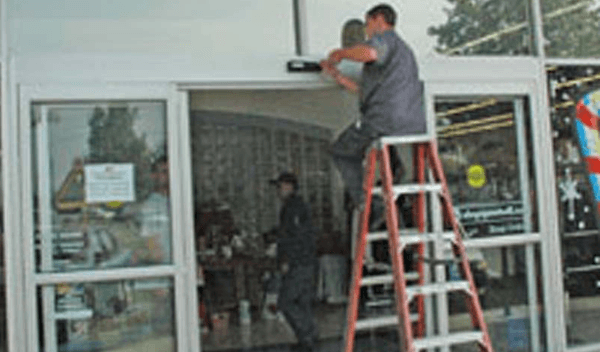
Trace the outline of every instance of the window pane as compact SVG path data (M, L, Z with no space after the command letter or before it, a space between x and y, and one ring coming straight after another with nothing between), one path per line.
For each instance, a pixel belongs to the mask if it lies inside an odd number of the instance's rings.
M139 351L151 350L162 351L176 351L174 324L173 283L171 279L153 279L149 280L134 280L97 283L72 283L40 288L38 297L44 313L40 339L45 351ZM57 348L49 346L47 344L56 344Z
M600 30L600 8L596 1L580 0L541 0L542 7L544 31L544 48L548 57L596 57L600 55L600 38L598 34Z
M539 249L534 249L531 244L530 252L526 254L527 249L523 247L511 247L476 249L469 249L469 256L474 279L478 288L480 300L492 343L495 351L534 351L534 339L538 342L544 341L543 337L544 323L540 315L543 305L541 287L541 276L539 260ZM460 332L471 328L471 321L462 293L450 293L448 299L448 303L451 314L449 322L451 331ZM464 346L453 346L452 351L459 352L474 351ZM530 256L532 267L528 266L526 257ZM533 309L535 316L530 315ZM537 336L532 335L537 332Z
M171 263L171 222L166 134L165 102L113 102L57 105L34 104L34 126L32 130L32 145L34 177L34 200L35 240L39 244L36 258L37 270L45 272L83 270Z
M476 98L450 98L436 97L435 104L440 155L457 214L466 231L466 238L477 238L493 236L534 232L537 226L535 207L535 186L533 173L530 137L528 100L524 97L499 97L483 96Z
M597 128L588 128L582 115L577 113L576 106L580 104L583 109L597 116L598 112L598 86L597 81L600 76L600 66L561 66L547 68L551 108L551 121L553 128L555 168L559 209L557 214L558 218L562 245L562 256L565 294L564 292L568 343L574 345L600 342L597 330L592 328L600 313L600 237L598 233L598 200L596 171L590 163L598 153L598 142L599 138Z
M398 14L396 29L413 49L418 57L424 58L436 53L444 55L500 55L504 56L531 55L535 53L528 0L459 1L437 0L429 0L426 6L406 1L395 7ZM365 1L357 0L334 2L307 0L309 49L312 54L323 54L341 45L341 33L344 23L354 18L364 20L364 16L371 6L365 6Z

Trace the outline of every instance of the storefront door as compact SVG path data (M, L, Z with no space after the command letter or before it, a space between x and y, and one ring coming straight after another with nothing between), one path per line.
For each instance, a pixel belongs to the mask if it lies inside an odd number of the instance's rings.
M526 82L509 84L488 82L484 84L474 82L453 84L431 83L427 86L429 115L434 115L440 154L453 199L456 214L465 229L464 239L495 350L541 351L542 340L540 314L542 305L540 291L541 279L539 258L540 244L536 170L538 163L533 139L536 104L531 85ZM465 308L455 296L447 295L450 316L447 322L441 313L437 317L440 330L459 330L469 323ZM456 270L451 264L446 274L451 280Z
M135 86L53 87L21 87L20 126L22 173L22 241L23 245L26 331L29 352L86 351L192 351L198 348L198 331L193 299L194 283L192 254L187 252L191 219L181 195L189 192L189 185L180 179L186 172L180 160L182 151L181 126L178 122L178 96L172 86L164 85Z

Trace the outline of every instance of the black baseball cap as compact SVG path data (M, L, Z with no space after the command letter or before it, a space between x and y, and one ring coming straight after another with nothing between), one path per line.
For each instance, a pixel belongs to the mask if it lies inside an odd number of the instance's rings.
M298 183L297 178L294 173L288 172L283 172L275 179L269 180L270 184L277 185L281 183L287 183L291 184L296 188L298 187Z

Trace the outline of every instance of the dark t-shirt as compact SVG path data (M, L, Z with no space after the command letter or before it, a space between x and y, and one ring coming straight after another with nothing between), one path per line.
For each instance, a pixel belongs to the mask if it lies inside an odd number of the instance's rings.
M385 135L401 135L426 133L426 122L423 103L423 86L419 79L417 63L411 50L408 46L392 29L374 36L365 43L377 51L378 60L363 65L360 87L360 108L362 115L362 123L369 125L377 131Z
M315 260L315 243L316 229L313 227L309 208L299 195L293 194L285 200L280 213L279 235L277 242L278 262L287 262L292 267L307 265L313 265Z

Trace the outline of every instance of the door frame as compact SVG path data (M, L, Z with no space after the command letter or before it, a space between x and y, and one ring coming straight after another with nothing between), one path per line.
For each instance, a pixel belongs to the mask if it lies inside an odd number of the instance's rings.
M163 83L109 83L99 84L23 85L19 86L18 102L19 110L18 121L19 141L17 153L20 161L19 180L14 180L13 184L19 184L20 197L10 211L21 219L16 232L20 238L19 249L10 260L18 260L24 263L20 274L16 276L24 290L23 307L17 311L17 315L21 315L26 344L21 350L29 352L39 352L40 347L37 342L39 338L37 299L36 291L38 286L69 282L97 282L107 280L134 279L167 276L173 280L174 318L176 329L174 336L177 351L197 351L199 347L199 328L195 297L196 283L192 204L186 204L191 193L190 164L185 157L190 155L187 133L188 127L186 123L188 118L187 101L177 90L175 84ZM173 264L138 268L125 268L62 273L36 273L34 256L35 252L33 233L33 211L32 186L34 181L31 151L31 131L32 102L67 105L71 102L94 101L160 100L166 102L166 120L168 153L170 166L169 170L171 202L171 220Z
M545 346L548 351L560 350L560 345L555 344L556 338L564 335L564 316L563 305L555 302L562 302L563 287L560 262L554 259L560 257L560 244L557 231L556 210L556 195L553 168L553 154L550 122L546 114L547 106L542 94L544 88L535 71L528 76L519 79L502 77L493 74L481 79L461 78L469 75L459 72L456 79L431 80L426 82L426 98L427 116L435 116L434 104L436 96L453 97L486 96L527 96L530 102L529 111L533 151L529 151L533 157L533 174L535 178L536 198L538 213L539 231L515 235L500 236L482 239L465 240L465 246L469 248L485 248L521 245L525 247L526 263L528 278L529 315L531 326L531 351L540 351L541 328L539 322L539 314L536 305L530 302L537 302L537 290L534 273L530 272L535 266L534 247L539 244L541 254L540 271L542 275L543 302L544 310L546 337ZM435 124L434 118L429 118L430 127Z

